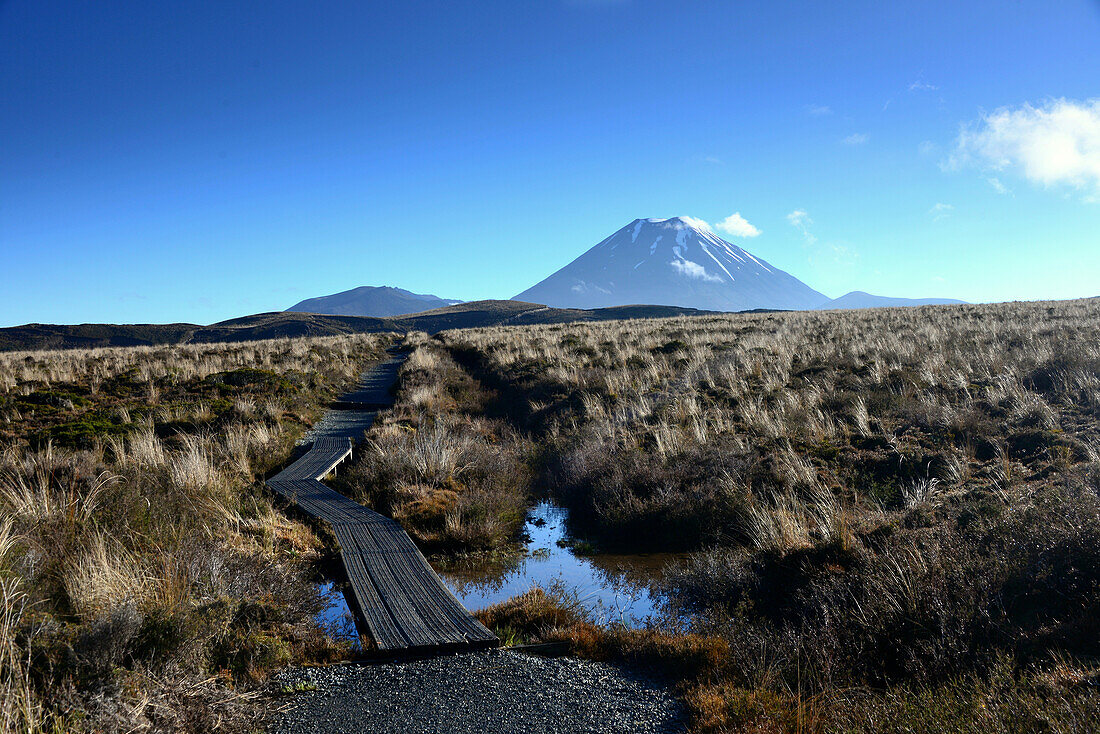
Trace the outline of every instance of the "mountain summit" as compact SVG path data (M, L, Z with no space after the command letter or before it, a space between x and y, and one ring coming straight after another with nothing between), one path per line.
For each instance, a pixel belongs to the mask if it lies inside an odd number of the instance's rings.
M567 308L597 308L629 304L647 304L680 306L719 311L735 311L759 308L790 309L810 309L829 299L796 278L717 236L705 222L691 217L675 217L667 219L637 219L616 232L546 279L517 295L513 299Z
M385 317L409 314L460 303L454 299L445 299L429 294L416 294L403 289L385 286L362 286L353 289L330 295L304 300L285 310L292 312L373 317Z

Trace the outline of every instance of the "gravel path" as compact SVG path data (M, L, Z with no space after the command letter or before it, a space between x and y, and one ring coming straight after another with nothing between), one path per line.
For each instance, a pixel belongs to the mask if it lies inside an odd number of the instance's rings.
M301 446L312 444L317 438L350 438L357 444L362 441L365 432L374 422L378 411L354 410L328 410L322 416L320 420L307 430L305 434L297 441L296 445Z
M388 732L414 734L481 734L666 733L684 731L681 709L667 688L656 681L611 665L565 658L545 658L508 651L486 651L395 663L286 670L275 679L278 686L316 686L316 690L294 695L288 710L278 716L273 730L274 734L339 734L357 732Z

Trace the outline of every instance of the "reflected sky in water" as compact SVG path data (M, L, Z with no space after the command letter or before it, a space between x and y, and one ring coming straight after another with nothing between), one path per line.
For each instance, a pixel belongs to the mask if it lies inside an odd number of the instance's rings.
M545 588L560 583L568 593L576 596L597 622L638 622L659 614L662 600L656 586L664 567L685 554L642 554L624 555L610 554L578 555L565 543L569 538L566 529L567 511L548 503L539 503L528 515L525 530L530 539L525 545L524 555L507 563L482 563L438 570L442 579L468 610L475 611L524 593L536 585ZM318 620L333 637L359 644L355 621L340 586L330 581L318 586L324 605Z
M542 502L529 513L525 529L530 538L524 557L504 566L447 568L439 574L462 603L472 612L523 593L536 585L546 588L558 581L566 590L576 595L598 622L617 621L640 621L659 613L661 600L655 586L663 568L681 555L658 554L615 555L611 554L579 555L558 543L569 539L566 529L567 510Z
M338 585L331 581L318 585L318 591L323 603L322 611L317 617L318 622L328 633L332 638L352 642L355 648L359 647L359 636L355 619L350 609L345 596Z

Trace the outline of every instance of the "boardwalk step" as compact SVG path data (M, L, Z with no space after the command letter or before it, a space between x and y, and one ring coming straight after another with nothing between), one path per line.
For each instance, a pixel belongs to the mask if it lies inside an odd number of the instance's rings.
M352 454L352 439L318 437L303 456L267 482L268 487L310 515L330 523L349 579L355 610L380 650L424 653L497 646L500 640L469 613L440 579L399 524L342 495L319 481ZM388 386L395 380L400 358L388 361L368 374L357 391L341 397L339 403L357 407L391 404L366 402L388 394Z

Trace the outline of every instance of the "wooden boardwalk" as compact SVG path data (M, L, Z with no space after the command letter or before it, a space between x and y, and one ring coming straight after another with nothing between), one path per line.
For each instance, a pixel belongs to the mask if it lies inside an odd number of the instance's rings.
M308 514L329 523L339 543L355 610L381 651L428 652L498 646L496 636L472 617L444 584L398 523L377 513L324 485L321 480L352 454L352 438L319 436L304 455L266 483L269 487ZM384 405L401 359L393 359L368 372L357 390L342 397L336 404L341 407L378 407Z

